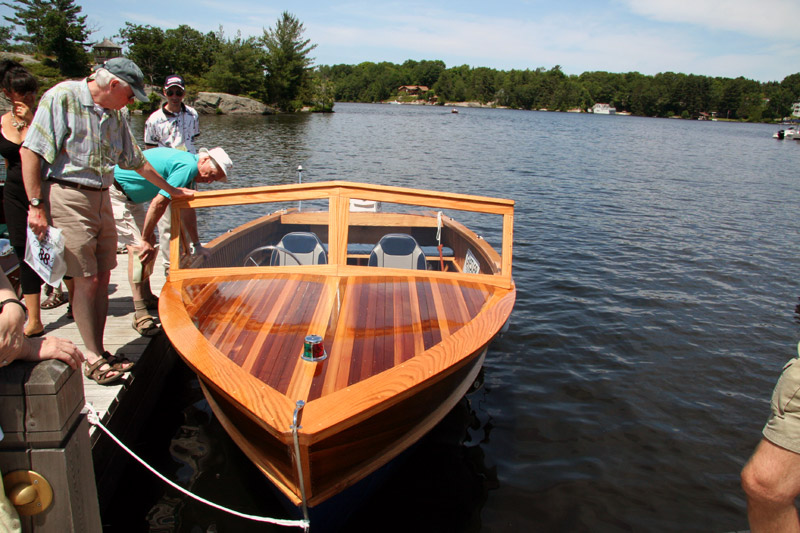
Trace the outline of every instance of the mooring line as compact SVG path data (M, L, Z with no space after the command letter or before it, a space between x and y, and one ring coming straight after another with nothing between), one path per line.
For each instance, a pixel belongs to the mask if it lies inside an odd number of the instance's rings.
M193 493L171 481L143 460L134 452L124 444L101 423L97 411L88 401L85 405L84 412L86 412L89 423L99 428L131 456L159 478L178 491L198 501L214 508L241 518L255 521L268 523L279 526L303 528L305 532L309 531L310 523L308 519L296 520L279 519L246 514L233 510L212 502Z

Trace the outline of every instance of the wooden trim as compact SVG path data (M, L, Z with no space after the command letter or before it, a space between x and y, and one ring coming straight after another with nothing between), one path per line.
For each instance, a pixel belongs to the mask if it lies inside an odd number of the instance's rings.
M329 235L329 258L329 262L346 264L346 251L342 252L341 243L347 243L350 216L349 207L350 199L372 200L381 202L502 215L504 220L503 225L502 266L500 275L511 280L511 252L513 245L513 218L514 200L415 189L336 181L318 183L270 186L198 192L191 199L179 198L172 201L172 219L173 229L170 250L171 257L170 276L180 269L178 258L179 246L175 241L181 238L181 222L179 214L180 209L233 205L246 205L260 203L287 202L318 199L329 199L328 229L336 235ZM354 220L368 219L362 214L354 215ZM406 219L398 215L396 223ZM301 212L291 216L302 217ZM413 220L412 215L407 215L409 220Z
M489 274L473 274L448 271L444 272L436 271L410 270L379 267L328 264L328 265L242 267L218 268L183 269L170 272L170 281L181 281L189 279L193 279L250 275L291 274L310 274L326 276L351 277L370 276L399 276L416 278L447 279L480 283L505 289L509 289L515 286L514 281L497 275Z

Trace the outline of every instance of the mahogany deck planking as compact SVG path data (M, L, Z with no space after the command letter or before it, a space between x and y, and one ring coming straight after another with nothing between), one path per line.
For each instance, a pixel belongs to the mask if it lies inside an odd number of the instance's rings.
M291 389L296 399L313 400L369 378L406 361L454 333L475 316L493 292L488 286L441 280L426 280L376 276L351 279L340 284L341 309L336 305L337 290L326 290L323 278L312 275L293 274L242 280L196 280L185 285L182 294L193 321L204 336L232 361L256 378L285 395ZM328 324L324 341L329 358L317 364L299 360L303 350L303 342L312 321ZM330 317L319 316L319 307L324 306ZM314 365L313 372L305 371L302 365Z

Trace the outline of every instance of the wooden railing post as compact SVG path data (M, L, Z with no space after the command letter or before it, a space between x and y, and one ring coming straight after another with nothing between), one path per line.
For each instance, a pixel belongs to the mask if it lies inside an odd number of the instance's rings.
M23 532L47 533L82 532L93 533L102 531L89 436L89 423L82 411L85 401L81 374L59 361L50 360L39 363L16 362L0 370L0 421L5 437L0 443L0 471L5 475L17 470L29 470L37 472L51 485L53 493L52 504L41 513L28 516L20 515Z

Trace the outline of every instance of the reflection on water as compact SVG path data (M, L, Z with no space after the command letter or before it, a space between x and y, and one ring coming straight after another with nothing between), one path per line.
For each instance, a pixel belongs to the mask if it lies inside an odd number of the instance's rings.
M304 181L343 179L513 198L516 203L514 265L518 296L508 333L490 348L485 365L486 389L471 407L490 430L458 449L443 447L427 456L430 467L398 469L401 476L409 472L409 484L378 501L390 518L379 524L438 524L441 531L730 531L747 529L745 504L738 473L757 442L768 412L769 396L784 362L795 353L800 324L796 314L799 240L796 217L800 186L795 172L800 144L774 141L774 126L465 108L457 115L431 106L337 105L333 116L202 117L200 144L226 147L236 167L227 187L295 182L297 165L305 167ZM220 487L242 485L233 507L267 513L269 486L235 448L213 446L204 460L217 466L192 481L215 499L228 497ZM439 477L481 479L456 515L440 521L434 513L450 504L449 486L421 500L406 500L441 481L432 468L448 468L451 456L465 469ZM184 500L172 516L178 531L207 530L226 519ZM153 455L176 474L187 460L164 459L176 428L189 424L181 414ZM126 506L143 519L158 502L162 488L151 487ZM200 220L204 232L224 231L228 220ZM207 442L226 441L210 422ZM237 521L226 530L244 531L251 526Z

